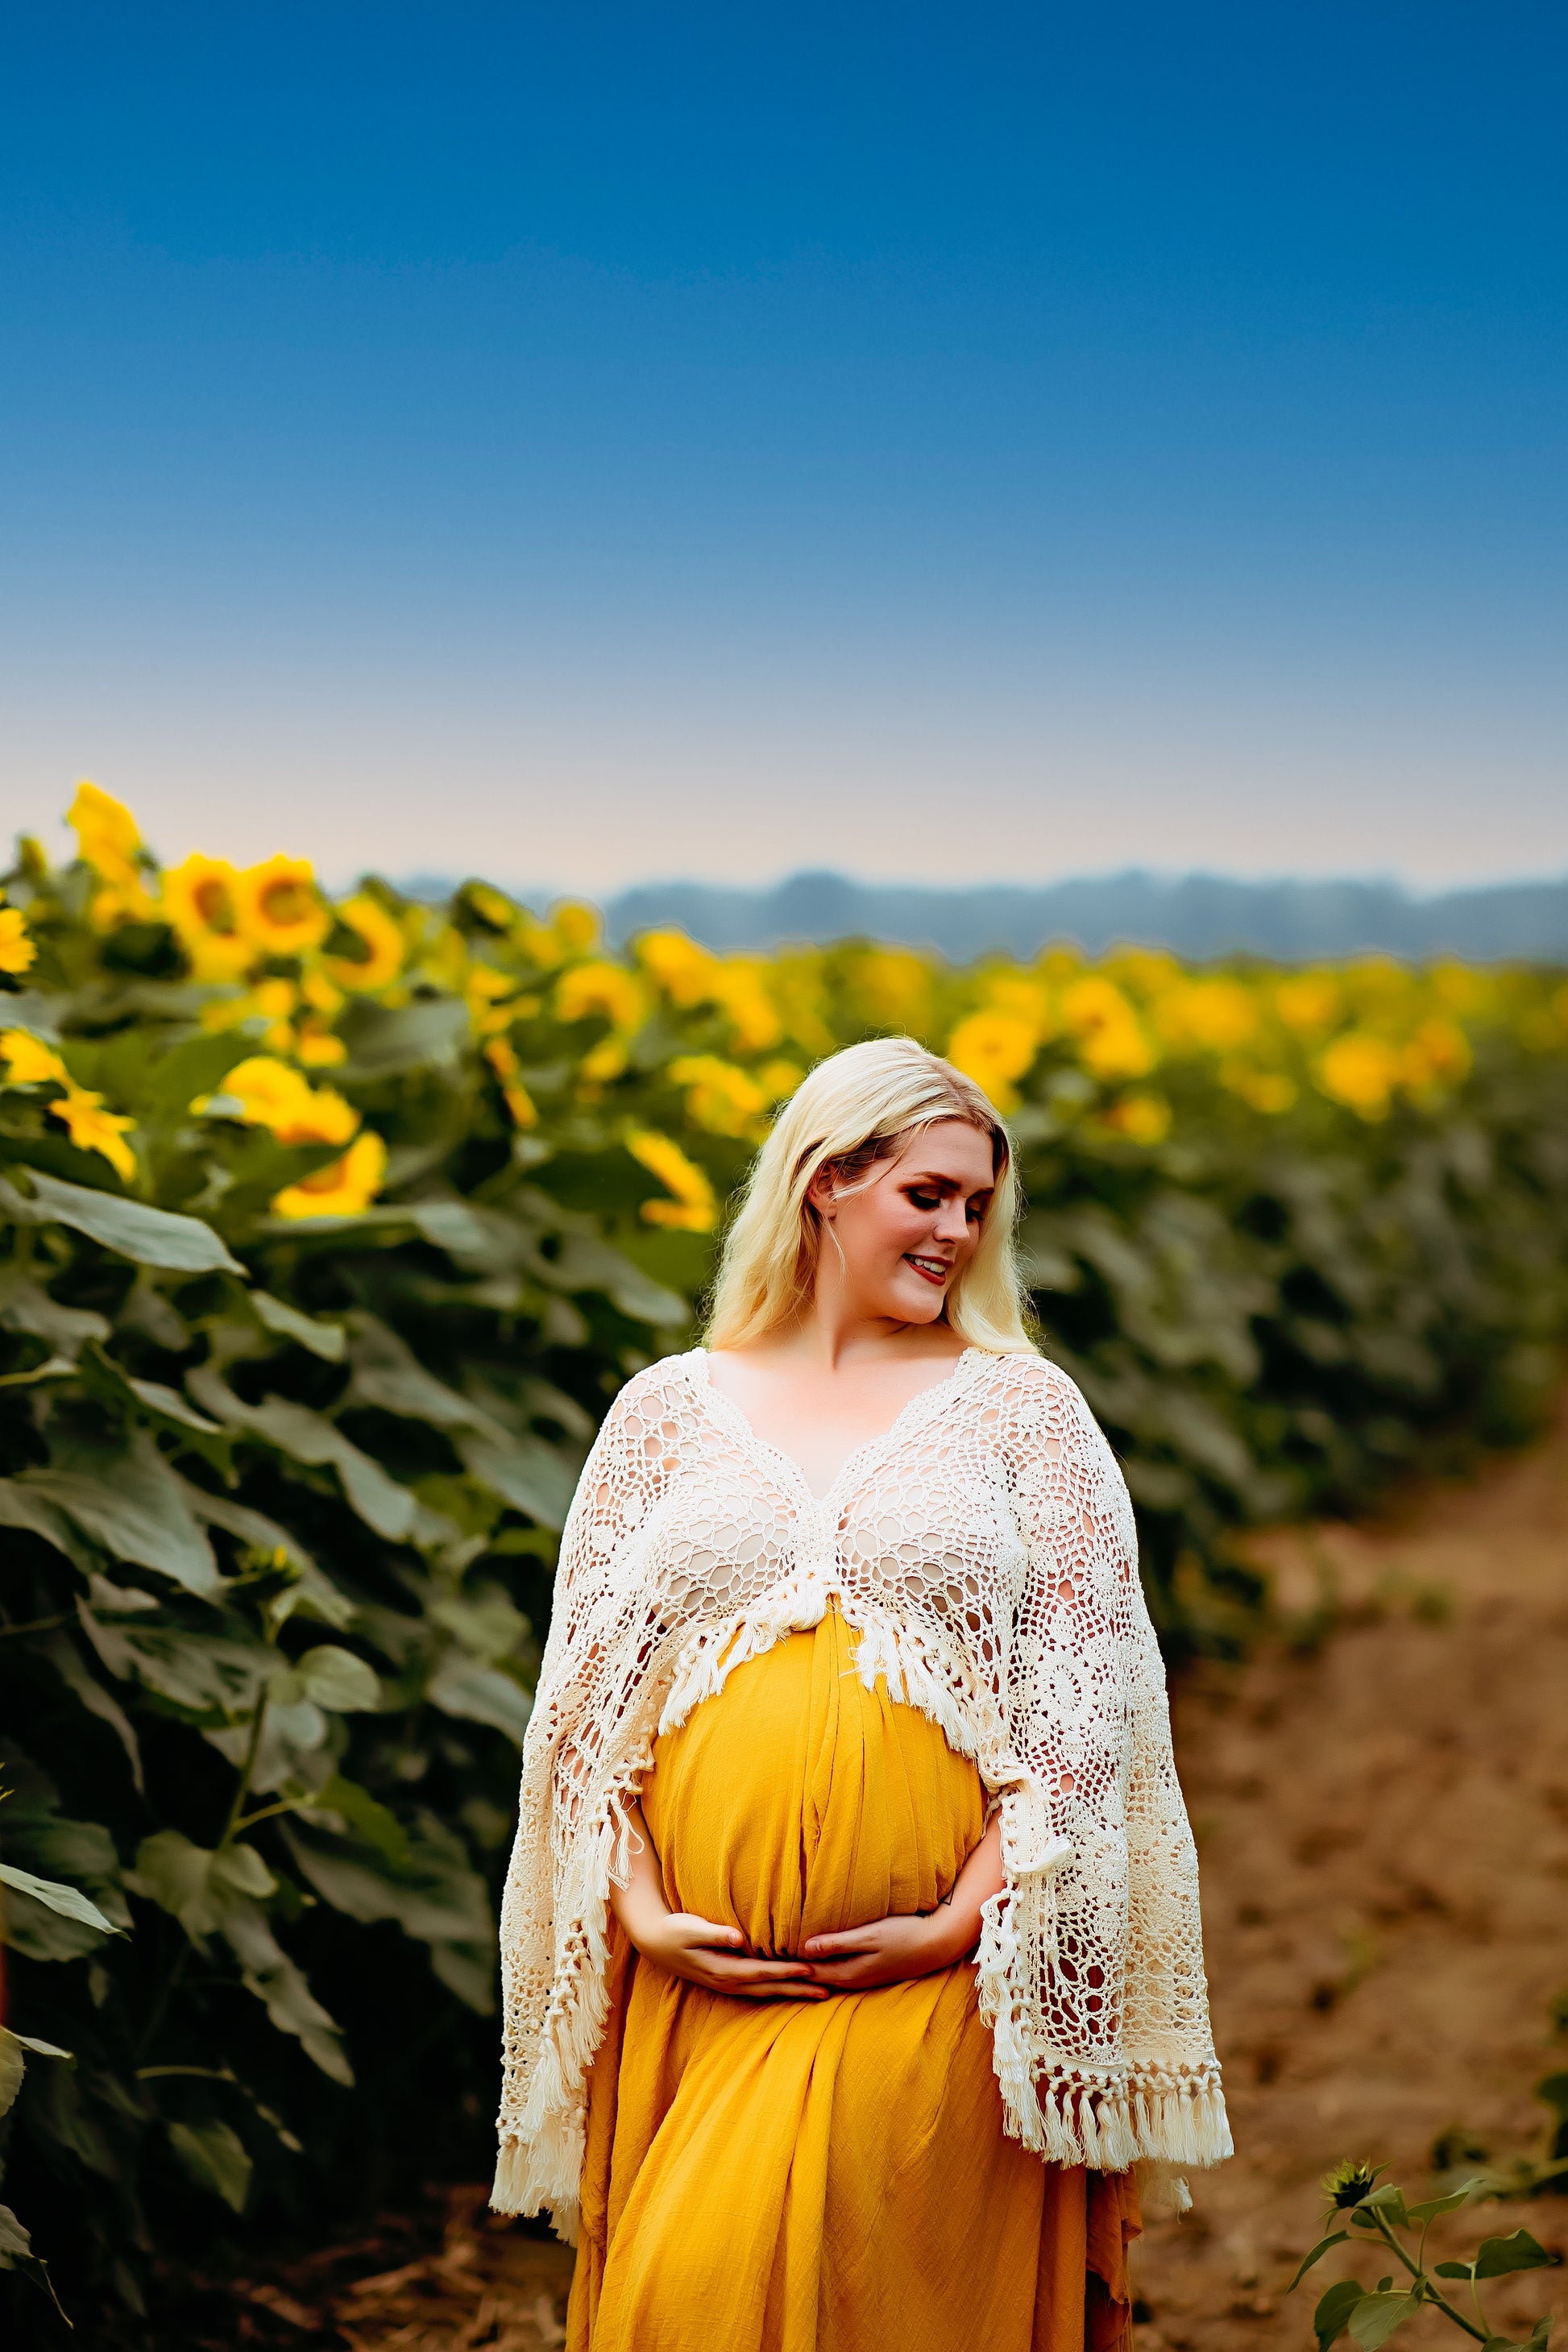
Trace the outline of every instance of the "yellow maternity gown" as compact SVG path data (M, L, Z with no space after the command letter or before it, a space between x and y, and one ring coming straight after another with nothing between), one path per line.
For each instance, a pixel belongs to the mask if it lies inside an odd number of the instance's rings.
M1140 2226L1132 2178L1052 2167L1005 2135L989 2032L978 2017L973 1965L816 2003L743 2000L708 1993L637 1957L616 1928L608 2027L590 2078L580 2247L568 2320L569 2352L1131 2352L1126 2246ZM739 1927L757 1949L792 1955L808 1936L933 1906L946 1895L985 1825L983 1784L927 1717L862 1683L853 1665L855 1638L835 1605L818 1626L733 1669L722 1689L658 1744L641 1800L671 1906Z

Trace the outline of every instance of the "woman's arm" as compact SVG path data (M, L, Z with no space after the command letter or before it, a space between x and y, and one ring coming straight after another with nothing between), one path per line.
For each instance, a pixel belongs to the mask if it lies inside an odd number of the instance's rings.
M715 1993L748 1999L784 1998L816 2001L826 1996L805 1961L771 1959L752 1953L740 1930L670 1910L665 1897L658 1864L639 1804L627 1809L632 1831L632 1857L626 1886L611 1885L610 1901L616 1916L638 1953L669 1972Z
M966 1861L948 1897L931 1913L890 1916L858 1928L813 1937L802 1947L814 1983L833 1990L860 1990L913 1979L952 1966L969 1955L977 1946L982 1930L981 1905L1005 1885L999 1816L993 1822Z

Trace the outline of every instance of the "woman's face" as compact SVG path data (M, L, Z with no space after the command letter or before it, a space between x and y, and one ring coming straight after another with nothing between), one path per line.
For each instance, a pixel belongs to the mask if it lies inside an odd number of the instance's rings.
M814 1181L809 1194L827 1227L818 1259L817 1284L847 1286L847 1304L858 1314L905 1323L931 1323L941 1318L954 1278L973 1254L994 1189L991 1137L961 1119L941 1120L917 1133L900 1157L875 1163L866 1179L837 1191L834 1171L826 1168Z

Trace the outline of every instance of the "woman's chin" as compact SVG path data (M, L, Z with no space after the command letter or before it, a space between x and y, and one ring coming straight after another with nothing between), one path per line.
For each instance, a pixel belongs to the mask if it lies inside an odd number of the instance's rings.
M941 1318L946 1302L946 1286L935 1286L926 1283L922 1276L912 1275L896 1281L892 1287L895 1303L892 1310L897 1318L909 1323L931 1323Z

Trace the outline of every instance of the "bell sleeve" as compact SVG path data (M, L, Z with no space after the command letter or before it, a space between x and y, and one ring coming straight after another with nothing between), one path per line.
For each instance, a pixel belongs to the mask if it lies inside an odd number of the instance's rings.
M1121 1468L1076 1385L1056 1367L1040 1362L1021 1401L1010 1464L1026 1561L1014 1632L1008 1693L1009 1741L1024 1773L1012 1838L1004 1805L1004 1851L1011 1939L1004 2036L1014 2075L1027 2074L1034 2107L1018 2093L1027 2140L1060 2159L1117 2170L1141 2158L1188 2166L1216 2162L1231 2151L1205 1999L1195 1849L1174 1767L1163 1668L1139 1576L1135 1522Z
M568 2233L576 2204L584 2083L605 2021L608 1884L625 1872L628 1811L649 1744L636 1710L649 1656L664 1631L645 1564L677 1466L675 1437L654 1368L629 1382L614 1402L584 1466L563 1530L550 1628L522 1754L518 1826L501 1906L502 2095L497 2127L501 2147L491 2202L501 2211L535 2212L547 2203Z

